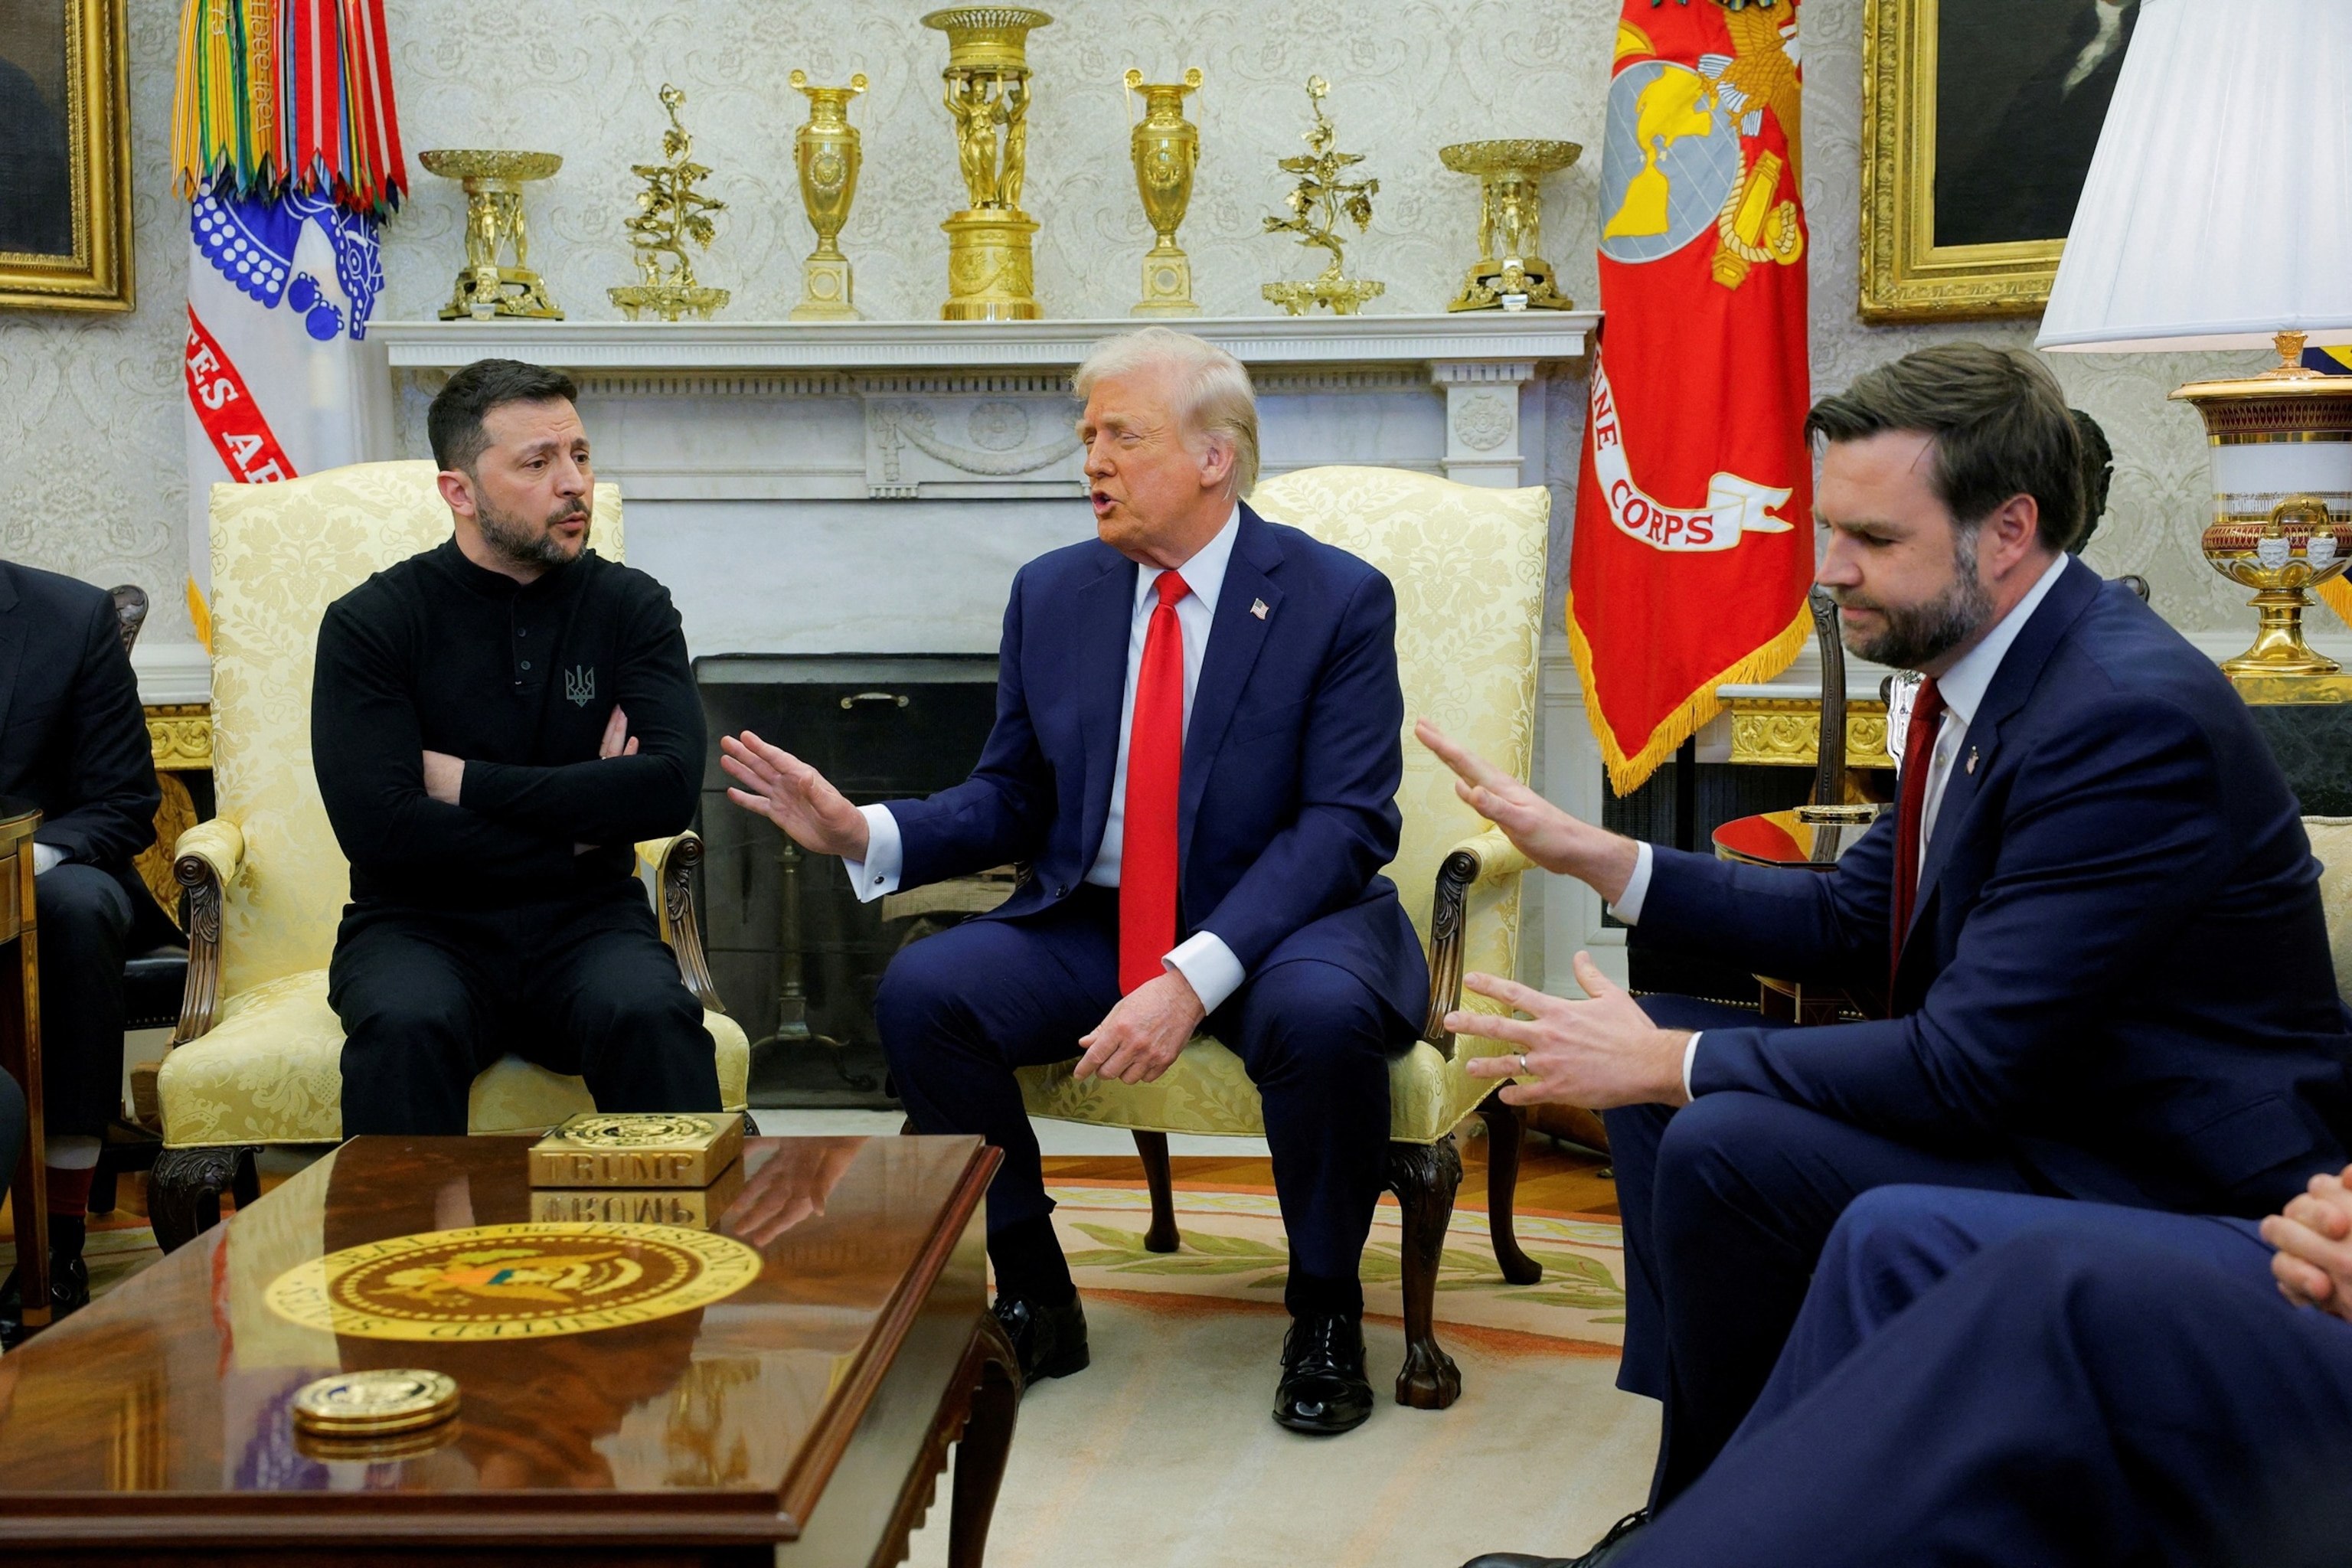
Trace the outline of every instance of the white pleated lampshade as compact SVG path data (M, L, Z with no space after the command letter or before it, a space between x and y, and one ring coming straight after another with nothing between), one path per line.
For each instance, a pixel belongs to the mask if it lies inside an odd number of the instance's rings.
M2036 346L2047 350L2116 352L2269 347L2278 331L2304 331L2314 344L2352 342L2352 0L2144 0L2064 248Z

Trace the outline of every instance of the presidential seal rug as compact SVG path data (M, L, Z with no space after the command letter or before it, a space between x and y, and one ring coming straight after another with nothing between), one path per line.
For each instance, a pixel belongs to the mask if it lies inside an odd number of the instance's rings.
M1149 1194L1139 1184L1048 1184L1057 1206L1053 1218L1076 1279L1088 1296L1177 1298L1203 1310L1218 1307L1280 1309L1288 1258L1278 1205L1272 1190L1180 1185L1173 1195L1181 1244L1175 1253L1151 1253L1142 1244L1150 1218ZM1528 1352L1615 1358L1623 1341L1622 1232L1614 1218L1521 1213L1514 1228L1524 1251L1545 1268L1542 1279L1529 1286L1512 1286L1498 1272L1484 1212L1457 1205L1442 1257L1434 1307L1442 1341L1451 1346L1465 1337L1512 1343ZM1368 1314L1402 1321L1402 1211L1386 1197L1378 1207L1361 1268Z

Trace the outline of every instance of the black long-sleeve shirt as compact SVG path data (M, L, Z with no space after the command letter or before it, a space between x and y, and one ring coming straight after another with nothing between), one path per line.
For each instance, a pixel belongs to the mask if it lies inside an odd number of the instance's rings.
M526 585L467 562L453 540L374 575L329 607L318 640L311 721L314 765L326 809L350 865L352 899L438 908L485 908L576 896L632 874L634 842L679 832L693 818L707 734L677 614L666 589L647 575L590 552ZM433 801L424 788L422 752L449 753L466 762L458 805ZM641 747L635 756L600 759L598 743L616 703ZM575 856L578 842L600 847Z

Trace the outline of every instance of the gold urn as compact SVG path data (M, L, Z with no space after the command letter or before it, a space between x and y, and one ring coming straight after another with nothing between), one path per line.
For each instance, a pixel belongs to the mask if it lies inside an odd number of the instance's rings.
M1183 117L1183 97L1199 89L1203 76L1198 68L1190 68L1179 83L1145 83L1140 69L1129 68L1123 79L1129 93L1144 97L1145 117L1131 131L1131 150L1139 196L1157 241L1142 263L1142 296L1129 314L1145 317L1196 315L1201 309L1192 297L1189 258L1176 243L1176 234L1188 210L1199 153L1199 129Z
M459 273L451 302L439 312L440 319L488 321L499 316L562 320L564 312L552 302L539 274L529 268L529 237L522 201L523 184L551 176L562 167L561 154L499 150L429 150L419 153L419 162L433 174L459 181L467 197L466 264Z
M1516 139L1460 143L1441 148L1440 158L1447 169L1481 179L1479 258L1470 267L1463 290L1446 308L1451 311L1477 310L1573 309L1573 301L1556 290L1552 266L1540 257L1540 181L1546 174L1570 167L1581 154L1580 145L1570 142Z
M856 320L861 314L854 308L852 267L836 244L853 204L861 161L861 134L845 119L850 100L867 89L868 79L863 73L853 74L846 88L812 86L803 70L792 71L789 84L808 97L811 114L795 136L796 162L804 209L818 238L817 247L804 261L803 300L789 312L792 320Z
M1025 60L1026 34L1053 21L1047 14L1021 6L968 5L931 12L921 18L921 25L948 34L950 61L943 73L943 104L955 123L960 171L967 189L968 205L941 223L949 242L949 296L940 314L948 321L1035 320L1044 314L1034 295L1032 239L1038 226L1019 206L1025 173L1026 116L1030 100L1030 71Z
M2197 407L2206 425L2215 500L2214 518L2200 539L2203 556L2224 576L2257 591L2250 603L2260 617L2253 645L2221 666L2246 700L2254 703L2330 703L2352 701L2352 677L2305 644L2301 624L2309 588L2342 574L2352 557L2352 377L2329 376L2300 367L2304 333L2279 333L2280 366L2245 380L2190 384L2170 395Z

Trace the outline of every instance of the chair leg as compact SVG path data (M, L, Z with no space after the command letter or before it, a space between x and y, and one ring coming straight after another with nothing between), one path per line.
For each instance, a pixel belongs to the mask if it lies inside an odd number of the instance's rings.
M1179 1249L1181 1239L1173 1215L1171 1167L1166 1133L1137 1130L1133 1134L1150 1194L1152 1219L1143 1243L1147 1251L1170 1254Z
M1390 1143L1388 1185L1397 1194L1402 1213L1402 1290L1406 1348L1394 1394L1399 1404L1424 1409L1445 1409L1459 1398L1461 1383L1458 1366L1438 1343L1433 1331L1434 1290L1462 1169L1454 1138L1450 1134L1433 1144Z
M236 1207L243 1210L259 1200L260 1193L257 1167L258 1148L240 1149L231 1179L231 1194Z
M219 1195L239 1180L240 1165L249 1171L257 1149L250 1146L205 1146L162 1151L149 1174L148 1203L151 1222L160 1247L168 1254L219 1223Z
M1515 1235L1513 1211L1524 1131L1524 1112L1491 1093L1477 1109L1488 1132L1488 1207L1492 1247L1504 1279L1514 1285L1532 1285L1542 1279L1543 1267L1523 1252Z
M102 1147L92 1177L86 1211L90 1215L112 1213L118 1205L118 1171L112 1148Z

